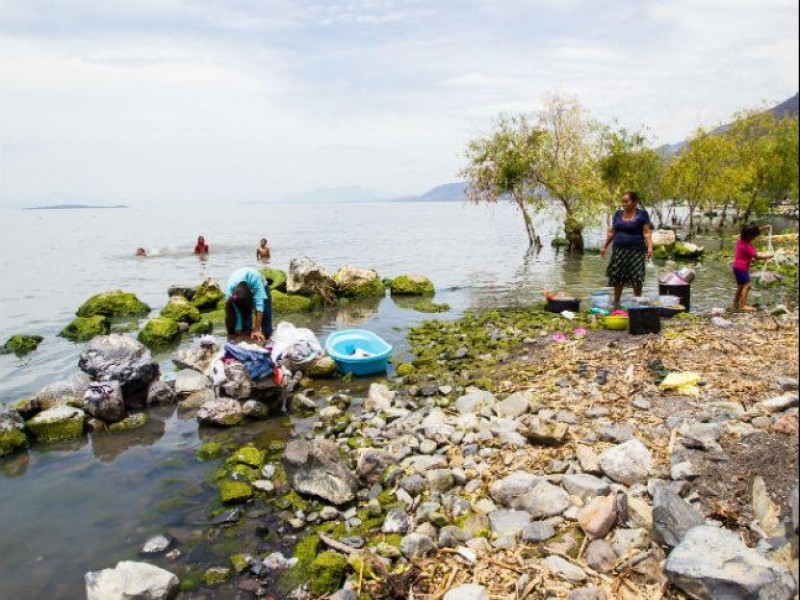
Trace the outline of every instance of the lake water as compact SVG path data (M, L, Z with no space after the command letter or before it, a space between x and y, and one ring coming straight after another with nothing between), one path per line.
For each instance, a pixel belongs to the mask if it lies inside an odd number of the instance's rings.
M548 243L561 227L555 218L539 217L537 227L546 247L536 256L527 255L527 241L521 219L512 206L476 206L459 203L355 203L351 204L282 206L275 205L177 206L95 210L0 211L0 339L15 333L35 333L46 337L37 351L24 358L0 355L0 402L11 402L31 394L48 383L75 373L82 346L56 336L87 297L100 291L119 288L134 292L157 312L165 304L170 284L195 284L208 275L225 282L229 273L239 266L259 266L254 253L259 239L267 236L272 252L271 267L286 269L291 258L306 255L333 271L343 264L374 268L384 277L418 272L430 277L438 289L435 301L448 303L452 310L436 318L451 318L470 308L529 304L541 300L543 290L566 290L583 296L604 286L605 261L592 253L576 259L553 252ZM0 461L0 594L5 598L83 598L83 574L135 556L148 536L167 530L189 549L181 560L207 566L224 564L231 544L215 544L206 538L207 509L216 492L207 481L216 464L195 461L194 450L206 439L269 439L286 436L290 425L279 418L226 432L199 431L195 421L173 408L152 412L152 421L143 429L115 436L95 435L73 445L32 448L27 454ZM375 331L403 351L406 327L430 317L387 299L295 319L295 324L312 327L322 342L329 332L356 324ZM692 307L728 306L735 286L725 265L698 266ZM199 233L210 243L210 255L203 261L190 252ZM249 539L254 547L283 547L291 551L291 539ZM167 352L159 355L164 377L174 374ZM645 293L656 293L655 271L649 270ZM587 234L588 246L597 246L599 231ZM256 509L256 517L269 521L267 506ZM149 258L133 257L138 246L148 249ZM225 598L234 592L223 586L214 593ZM235 541L242 550L249 540Z

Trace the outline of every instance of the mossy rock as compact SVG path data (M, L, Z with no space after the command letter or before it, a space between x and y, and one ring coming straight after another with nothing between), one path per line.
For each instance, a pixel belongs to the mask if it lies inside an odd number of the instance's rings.
M449 311L451 309L450 305L443 303L435 303L428 299L412 301L407 307L416 311L426 313L440 313Z
M206 319L202 319L197 322L190 325L188 329L188 332L193 335L204 335L213 333L214 324L210 320Z
M231 563L232 567L236 573L241 573L245 571L251 564L251 560L249 556L245 554L239 553L240 554L235 554L229 557L229 562Z
M661 245L663 246L658 246L654 247L653 252L653 259L666 260L670 258L672 249L672 246L665 246Z
M77 317L60 332L59 336L63 337L72 341L87 341L98 335L105 335L110 332L111 326L109 319L103 315L94 315L89 317Z
M108 429L113 433L118 433L135 429L143 426L149 422L149 416L145 413L137 413L126 417L121 421L108 425Z
M557 248L562 248L570 246L569 242L566 238L556 237L551 242L551 246Z
M222 444L214 442L209 442L201 445L197 450L195 454L198 459L203 460L210 460L218 458L223 454L223 448Z
M415 368L412 364L408 363L403 363L398 365L396 369L397 375L401 377L405 377L415 372Z
M77 310L76 316L81 317L90 317L96 315L103 315L107 317L120 317L145 315L150 311L150 307L138 299L135 294L119 290L114 290L96 294L84 302Z
M224 307L209 312L203 313L203 319L197 323L202 323L204 319L212 324L212 327L216 325L224 325L226 316L226 311ZM274 299L274 292L273 297ZM191 325L190 330L191 332Z
M272 312L281 314L310 312L321 305L321 300L316 296L308 297L292 294L287 294L277 291L271 292L272 306Z
M676 242L674 246L673 255L675 259L684 259L684 260L701 258L704 254L705 248L701 246L692 245L690 246L681 242Z
M232 569L228 567L211 567L204 572L201 578L204 585L211 586L217 585L229 580L232 576Z
M347 265L345 265L334 274L333 278L337 285L337 291L339 296L351 298L384 297L386 292L386 287L376 271L369 269L361 269Z
M0 430L0 457L9 455L17 451L25 449L29 443L27 438L24 432L15 428L8 430Z
M199 309L192 305L185 297L176 295L171 297L168 302L161 311L161 316L172 319L177 322L194 323L200 320L200 313Z
M285 292L286 288L286 282L287 276L286 272L278 269L265 268L260 270L260 272L264 278L269 284L270 290Z
M219 483L219 492L220 500L224 503L237 503L244 502L252 498L254 493L252 488L247 482L226 480Z
M313 362L309 367L305 368L304 374L309 377L317 379L318 378L328 378L333 376L337 369L335 361L330 356L323 356Z
M81 409L65 406L57 406L38 414L26 422L26 427L38 442L55 442L83 437L85 413Z
M433 296L436 292L433 283L426 277L419 275L402 275L393 279L391 283L391 295Z
M265 452L252 446L243 446L236 451L232 457L234 462L249 466L260 470L264 465L266 460L266 456Z
M148 321L138 335L138 340L150 348L162 348L168 346L174 342L179 338L180 334L176 320L165 317L157 317Z
M216 281L209 277L197 286L192 297L191 304L202 312L216 309L221 301L225 299L225 295Z
M41 336L35 335L23 335L20 334L9 337L3 346L3 353L13 353L19 356L25 355L35 350L43 339Z
M327 594L331 594L340 589L345 579L348 568L348 564L346 558L341 554L331 551L326 551L318 555L311 564L309 568L309 590L313 596L321 596Z

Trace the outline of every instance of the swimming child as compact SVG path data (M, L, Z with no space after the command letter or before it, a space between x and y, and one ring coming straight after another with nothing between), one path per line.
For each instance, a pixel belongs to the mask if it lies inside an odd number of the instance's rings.
M257 248L256 252L256 256L257 260L269 260L271 256L271 251L267 244L267 238L260 239L260 244Z
M751 286L749 270L753 260L766 260L772 258L772 254L759 253L751 243L763 230L770 229L770 225L759 226L751 224L742 228L736 244L732 269L737 285L737 290L734 297L733 308L745 311L751 311L756 310L747 304L747 298Z
M194 248L194 253L200 255L209 254L209 248L208 244L206 244L204 236L200 235L202 236L198 236L197 242Z
M138 257L147 257L147 255L145 249L141 247L138 247L135 254Z

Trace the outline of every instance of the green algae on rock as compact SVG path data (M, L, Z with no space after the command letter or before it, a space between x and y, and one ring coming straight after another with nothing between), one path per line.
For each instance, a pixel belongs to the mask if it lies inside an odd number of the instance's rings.
M203 335L212 333L214 325L211 320L207 319L201 319L195 323L194 323L189 326L188 332L193 335Z
M25 355L35 350L43 339L41 336L35 335L26 335L19 334L9 337L8 339L2 347L3 353L13 353L19 356Z
M319 297L315 296L308 297L294 294L287 294L277 291L271 292L272 302L272 312L281 314L310 312L321 305L321 301Z
M231 459L235 462L258 469L260 469L264 466L266 459L266 452L252 446L243 446L235 452Z
M269 284L271 290L285 292L287 275L285 271L271 268L264 268L259 271Z
M77 408L62 405L53 407L38 414L26 422L26 427L37 441L44 442L55 442L83 437L85 412Z
M314 559L309 568L309 591L316 596L321 596L326 594L330 594L338 590L343 585L348 568L348 564L346 558L337 552L329 551L321 553Z
M94 295L84 302L78 309L76 313L77 317L90 317L96 315L103 315L107 317L121 317L145 315L150 311L150 307L138 299L135 294L119 290L113 290Z
M219 494L220 500L224 503L237 503L249 500L254 494L253 490L248 483L241 481L226 480L219 483Z
M362 269L348 265L344 265L334 274L333 278L337 285L337 289L338 295L350 298L373 297L380 297L385 296L386 288L383 282L376 271L371 269Z
M225 295L216 281L212 278L207 278L200 284L196 288L192 297L191 304L202 312L216 309L221 301L225 299Z
M421 298L403 296L399 296L392 299L399 307L425 313L440 313L449 311L451 309L450 305L443 303L436 303L427 298Z
M397 375L400 377L405 377L412 374L416 370L414 366L409 363L403 363L398 365L396 369Z
M209 586L217 585L230 579L232 575L232 569L228 567L211 567L204 572L200 580L206 585Z
M252 559L249 555L241 553L232 555L228 558L233 568L236 573L241 573L247 569L250 566Z
M180 335L176 320L165 317L155 317L147 322L142 330L138 333L138 340L150 348L161 348L169 345L178 339Z
M330 356L323 356L316 360L308 367L304 371L305 375L312 378L327 378L333 376L337 369L335 361Z
M401 275L391 280L391 294L394 295L431 296L435 294L435 289L433 283L426 277L419 275Z
M98 335L105 335L110 332L111 326L108 317L99 314L88 317L77 317L60 332L59 336L63 337L72 341L87 341Z
M203 460L209 460L219 458L223 452L223 448L222 444L215 442L208 442L201 445L197 450L195 454L198 459Z
M137 413L128 416L119 422L108 425L108 429L113 433L116 433L133 430L143 426L149 422L149 416L145 413Z
M29 444L28 440L24 432L15 428L8 430L0 430L0 457L9 455L17 451L25 449Z
M161 311L160 315L178 322L194 323L200 320L200 313L199 309L192 305L185 297L176 295L169 298L168 302Z

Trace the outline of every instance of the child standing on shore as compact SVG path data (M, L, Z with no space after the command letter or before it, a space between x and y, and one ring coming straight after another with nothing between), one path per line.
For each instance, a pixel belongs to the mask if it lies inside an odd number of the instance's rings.
M752 242L759 235L762 230L769 229L770 225L759 226L750 224L742 228L739 238L736 243L734 259L732 266L733 273L737 284L737 290L734 297L733 308L745 311L751 311L755 309L747 304L747 299L750 288L750 276L749 271L753 259L762 260L770 259L774 255L758 253Z

